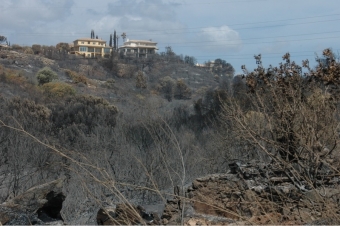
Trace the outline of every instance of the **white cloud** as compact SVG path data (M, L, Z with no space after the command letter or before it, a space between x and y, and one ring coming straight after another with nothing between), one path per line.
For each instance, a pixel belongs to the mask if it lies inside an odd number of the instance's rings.
M115 17L110 15L106 15L98 19L92 19L88 21L88 27L95 30L97 33L106 32L111 32L118 27L120 23L120 19L119 17Z
M73 0L60 0L56 1L48 0L12 0L10 1L5 1L4 4L1 4L0 25L3 29L14 29L31 28L38 24L45 24L50 22L63 20L70 15L70 11L73 4Z
M135 17L149 18L149 19L165 21L170 20L174 20L176 17L176 9L178 5L174 3L157 0L144 0L140 1L132 0L120 0L109 4L109 13L115 16L125 16L129 15Z
M179 39L181 35L181 29L185 28L184 24L178 21L177 12L178 4L171 2L156 0L142 0L138 1L134 0L119 0L114 3L110 3L108 8L111 15L119 20L115 29L120 32L126 32L129 39L152 39L158 42L172 42ZM176 32L172 31L176 30Z
M203 48L212 50L217 51L221 51L240 50L242 46L242 41L239 35L239 33L227 26L222 26L220 27L210 27L204 28L202 29L202 33L200 36L201 41L205 42L202 46Z

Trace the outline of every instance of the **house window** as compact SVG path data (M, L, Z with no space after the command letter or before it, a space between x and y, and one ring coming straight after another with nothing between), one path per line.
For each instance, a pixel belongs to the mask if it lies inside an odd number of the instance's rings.
M96 45L96 42L93 42L94 45Z
M94 52L95 51L94 48L89 47L88 50L88 52Z
M79 51L82 52L87 52L87 47L79 47Z
M90 41L88 41L88 44L90 44Z
M104 48L104 53L110 53L110 48Z
M81 44L84 44L84 42L81 42Z
M98 53L102 52L101 51L101 48L95 48L95 52Z

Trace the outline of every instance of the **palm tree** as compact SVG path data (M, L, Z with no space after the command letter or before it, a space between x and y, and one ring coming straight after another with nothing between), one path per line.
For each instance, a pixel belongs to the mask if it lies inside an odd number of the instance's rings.
M122 36L124 42L125 42L126 36L127 36L125 32L123 32L121 36Z

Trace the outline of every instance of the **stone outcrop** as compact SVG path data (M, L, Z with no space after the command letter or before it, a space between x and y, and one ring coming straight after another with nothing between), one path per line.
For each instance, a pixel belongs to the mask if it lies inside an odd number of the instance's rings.
M339 205L340 195L339 176L333 176L333 183L324 184L324 186L313 188L302 182L297 182L278 166L274 164L269 165L257 163L249 164L231 163L229 173L210 175L194 180L192 184L187 190L185 197L168 200L162 219L164 224L180 224L182 216L186 225L192 225L199 224L203 225L224 224L299 224L327 222L333 224L338 224L340 221L340 210Z

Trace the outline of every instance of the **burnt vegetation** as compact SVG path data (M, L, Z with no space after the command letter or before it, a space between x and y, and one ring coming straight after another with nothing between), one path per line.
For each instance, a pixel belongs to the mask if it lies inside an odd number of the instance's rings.
M120 203L127 200L137 204L147 204L166 200L162 192L176 185L183 186L198 176L214 173L224 173L235 159L245 162L254 160L269 164L278 164L292 184L302 191L338 185L333 179L339 175L340 160L339 141L339 122L340 66L330 48L325 50L322 57L317 59L315 68L304 60L301 66L291 60L289 53L283 55L283 62L276 67L263 68L260 55L256 56L258 68L250 72L243 65L244 75L235 75L233 66L220 58L203 68L195 67L194 57L176 55L169 46L164 53L143 59L123 57L115 53L108 59L86 59L68 55L68 44L61 43L54 47L34 45L29 49L12 44L15 53L1 50L0 71L1 99L0 104L0 202L5 202L23 193L32 187L66 175L69 182L65 199L69 209L58 211L58 218L71 222L74 216L72 205L83 203L80 197L91 197L91 203ZM339 210L332 210L333 217L339 220ZM322 197L322 201L328 203L327 197ZM81 185L85 189L76 189ZM63 154L52 150L60 150ZM109 185L113 180L114 186Z

